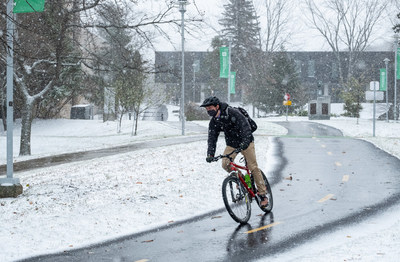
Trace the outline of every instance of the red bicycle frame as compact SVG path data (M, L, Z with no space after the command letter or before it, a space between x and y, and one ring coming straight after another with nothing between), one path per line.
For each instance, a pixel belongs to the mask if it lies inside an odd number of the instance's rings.
M250 175L250 171L247 166L242 166L235 163L231 161L230 164L232 172L233 171L239 171L239 169L245 170L247 173L248 174ZM254 192L250 189L245 181L242 176L238 176L238 177L241 182L245 187L250 194L250 195L253 199L255 196Z

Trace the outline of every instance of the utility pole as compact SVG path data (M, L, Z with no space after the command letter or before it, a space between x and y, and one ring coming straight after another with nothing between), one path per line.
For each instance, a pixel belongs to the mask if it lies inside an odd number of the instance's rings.
M195 61L192 65L193 69L193 102L195 102L195 85L196 69L196 65Z
M397 73L398 53L398 45L399 37L396 33L395 38L395 55L394 72L394 120L396 123L397 119L397 77L398 71Z
M7 158L6 171L7 175L6 178L0 178L0 197L16 197L21 194L23 190L19 178L14 178L13 175L13 117L14 113L13 108L13 80L14 70L13 63L14 65L13 52L14 30L14 15L13 11L14 5L14 0L8 0L7 5L6 27L7 35L7 56L6 63L7 106Z
M185 97L184 93L185 85L185 79L184 68L185 70L184 61L184 14L186 10L186 8L187 0L179 0L179 10L181 13L181 36L182 56L182 66L181 70L182 76L181 96L180 107L180 113L182 124L182 135L185 135L185 114L184 109Z
M230 101L230 96L231 80L231 47L232 37L230 36L228 36L228 42L229 46L228 53L229 53L228 56L228 95L227 93L228 98L227 102L229 105Z

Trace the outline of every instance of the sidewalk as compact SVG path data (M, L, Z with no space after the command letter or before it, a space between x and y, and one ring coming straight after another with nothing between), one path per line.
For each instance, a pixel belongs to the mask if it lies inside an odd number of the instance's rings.
M20 162L34 159L45 158L61 155L87 151L102 150L106 150L109 148L118 148L123 147L137 143L144 143L147 141L156 141L176 137L182 137L181 127L181 123L176 121L167 122L155 121L139 121L137 135L132 135L133 122L127 119L123 119L121 132L117 134L117 121L104 122L101 120L82 120L55 119L51 120L34 120L32 125L31 146L31 156L19 156L20 136L20 122L16 123L14 128L13 147L13 155L15 167ZM189 136L207 133L207 128L192 122L186 122L185 130L186 130L185 136ZM0 155L0 165L5 165L7 156L6 148L7 138L5 131L0 133L0 148L5 149ZM0 166L0 173L5 170Z

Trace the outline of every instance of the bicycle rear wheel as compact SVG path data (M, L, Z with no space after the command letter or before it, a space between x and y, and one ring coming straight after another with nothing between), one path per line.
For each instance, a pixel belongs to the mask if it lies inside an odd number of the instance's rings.
M250 218L251 212L251 204L249 196L247 191L242 184L238 178L233 175L231 175L224 179L222 186L222 195L225 206L228 212L233 219L237 222L243 224L247 223Z
M261 210L267 213L271 212L273 207L273 200L272 191L269 183L263 171L261 171L264 182L266 187L266 192L267 190L266 196L268 199L268 205L265 207L261 207L260 204L261 201L259 197L256 197L256 201Z

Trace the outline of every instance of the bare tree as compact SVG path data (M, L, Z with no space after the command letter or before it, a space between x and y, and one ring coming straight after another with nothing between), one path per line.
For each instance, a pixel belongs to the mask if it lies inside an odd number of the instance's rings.
M267 52L271 52L280 51L281 47L286 43L291 34L288 29L288 25L290 20L289 13L291 6L291 1L279 0L265 0L266 14L264 18L266 21L265 36L262 38L265 43L265 48Z
M51 90L61 86L66 76L67 68L71 66L77 66L79 62L74 55L74 48L70 36L71 33L69 25L76 18L76 14L84 10L93 8L99 4L100 0L89 1L84 4L79 5L77 0L73 1L70 9L67 2L62 0L55 0L51 5L47 5L47 11L43 13L35 13L27 15L21 17L16 29L17 29L16 37L14 41L15 45L16 63L14 74L16 85L19 89L24 101L22 112L22 120L20 150L19 155L31 155L31 127L34 116L34 106ZM28 24L35 24L35 27L29 27Z
M263 21L265 25L264 31L259 30L259 50L253 50L249 56L251 56L249 67L252 71L252 88L247 90L244 102L249 102L253 103L253 116L255 116L255 107L257 106L265 110L265 104L269 103L271 107L281 100L267 101L277 89L276 85L271 83L278 79L270 80L279 75L270 73L276 71L273 52L282 52L284 49L284 45L290 36L290 32L291 30L289 24L290 20L289 13L292 1L276 0L262 0L263 7L259 8L261 11L255 17L260 21L260 25ZM280 72L280 74L284 74L287 72ZM260 50L265 50L265 53Z
M316 29L323 37L335 54L338 61L340 78L341 82L343 83L352 76L356 67L359 52L364 51L369 45L376 26L387 6L389 2L378 0L330 0L324 1L322 5L317 5L314 0L305 0L310 16L308 19L312 27ZM341 51L346 51L346 60L348 70L345 75L342 65L343 60Z
M395 13L395 18L390 20L392 20L392 25L393 25L392 29L393 29L395 33L400 33L400 1L396 0L391 0L392 3L394 7L395 8L389 10L396 10ZM390 18L392 14L390 12L389 14Z
M45 11L41 13L22 14L16 22L16 37L14 41L15 69L14 78L18 91L23 102L21 111L22 121L20 150L19 155L31 155L31 129L32 121L35 116L35 105L41 101L53 90L60 89L68 78L71 67L79 67L83 64L90 70L97 70L91 62L93 50L86 49L87 43L82 44L82 39L80 35L83 29L91 35L96 35L96 28L102 28L106 30L119 27L135 31L137 37L141 39L141 43L146 43L151 46L154 34L160 34L167 38L170 38L162 26L170 25L179 27L180 20L176 6L170 1L158 2L159 9L155 14L150 11L140 12L137 7L138 3L146 3L146 0L133 0L115 1L119 4L124 3L132 12L132 18L128 23L121 25L96 23L96 9L110 0L46 0ZM5 67L5 33L0 37L2 44L0 74L4 73ZM7 17L3 4L0 8L2 13L1 22ZM188 19L189 24L197 19Z

